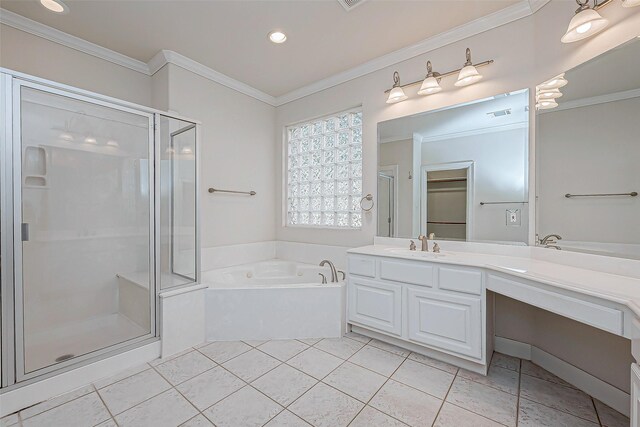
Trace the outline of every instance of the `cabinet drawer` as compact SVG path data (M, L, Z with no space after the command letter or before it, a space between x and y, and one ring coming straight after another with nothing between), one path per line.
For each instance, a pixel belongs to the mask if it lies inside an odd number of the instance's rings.
M349 279L348 290L348 317L349 321L367 326L397 335L401 335L402 331L401 313L402 307L402 288L400 285L381 283L355 278L352 275Z
M353 256L348 257L348 269L349 273L361 276L370 277L372 278L375 277L375 259L363 257Z
M431 290L408 287L408 335L409 339L429 346L480 359L482 355L482 345L481 340L482 332L481 299L467 296L447 295Z
M455 267L444 267L440 266L438 270L438 283L440 289L477 295L481 295L482 289L482 272L477 270Z
M394 261L384 259L380 261L380 278L382 279L406 283L431 287L433 286L433 280L434 268L431 264Z
M618 335L622 335L623 329L623 311L553 292L530 285L501 277L489 273L487 288L506 296L581 322Z

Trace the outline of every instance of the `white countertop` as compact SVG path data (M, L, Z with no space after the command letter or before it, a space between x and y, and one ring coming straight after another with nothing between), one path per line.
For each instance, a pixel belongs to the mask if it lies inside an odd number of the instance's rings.
M627 306L640 319L640 279L567 265L520 256L509 256L483 253L442 250L441 254L413 252L401 247L388 245L371 245L348 250L348 253L427 262L485 268L491 270L534 281L555 287L606 300Z

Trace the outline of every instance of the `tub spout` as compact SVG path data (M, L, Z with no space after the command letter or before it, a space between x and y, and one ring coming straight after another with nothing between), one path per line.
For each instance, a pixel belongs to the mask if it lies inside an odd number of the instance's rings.
M334 265L331 261L327 260L322 260L319 265L322 267L328 264L330 268L331 272L331 283L338 282L337 273L336 269Z

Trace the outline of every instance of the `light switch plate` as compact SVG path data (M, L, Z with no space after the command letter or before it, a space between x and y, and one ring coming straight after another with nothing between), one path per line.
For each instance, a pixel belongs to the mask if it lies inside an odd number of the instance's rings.
M506 212L506 225L509 226L520 226L521 224L521 210L519 209L507 209Z

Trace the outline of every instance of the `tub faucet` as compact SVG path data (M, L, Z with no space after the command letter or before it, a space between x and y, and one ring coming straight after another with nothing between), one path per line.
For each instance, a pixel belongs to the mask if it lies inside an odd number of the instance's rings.
M331 261L327 260L322 260L319 265L322 267L328 264L330 268L331 272L331 283L338 282L337 273L336 269L334 265Z
M419 235L418 238L421 242L422 244L421 251L429 252L428 251L428 241L427 236L421 235Z

